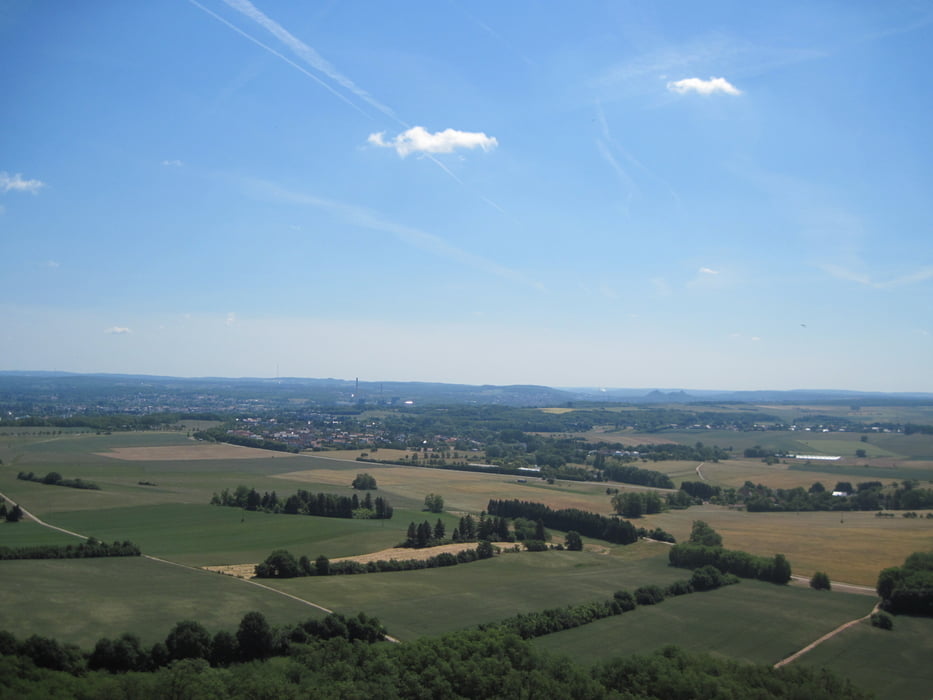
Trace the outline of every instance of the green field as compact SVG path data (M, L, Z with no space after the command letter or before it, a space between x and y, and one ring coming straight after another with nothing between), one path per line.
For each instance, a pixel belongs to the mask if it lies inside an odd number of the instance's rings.
M860 595L820 592L809 589L745 580L739 584L716 590L668 599L656 606L640 607L632 612L540 638L535 642L542 648L567 655L579 662L590 663L633 653L647 653L671 643L693 651L712 651L718 655L755 663L774 664L844 623L863 616L870 612L875 603L875 598ZM753 634L750 627L766 629L768 634Z
M276 625L323 615L318 609L227 576L160 563L144 558L119 558L23 561L0 561L4 587L0 612L0 627L22 638L37 634L79 644L89 650L102 635L115 637L124 632L136 633L146 645L163 640L173 625L180 620L196 619L211 631L234 629L244 613L259 609Z

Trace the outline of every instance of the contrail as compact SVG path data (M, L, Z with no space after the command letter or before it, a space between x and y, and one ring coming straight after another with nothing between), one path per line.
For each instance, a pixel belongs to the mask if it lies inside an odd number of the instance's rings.
M359 87L351 80L342 74L328 61L312 48L296 37L253 5L249 0L223 0L226 4L260 25L277 38L309 65L345 88L367 103L405 127L409 126L397 117L393 110L379 102L366 91Z
M224 18L215 13L195 0L189 0L189 2L239 34L282 60L312 79L320 85L354 109L365 116L372 118L371 116L350 100L325 82L309 71L275 50L239 28Z

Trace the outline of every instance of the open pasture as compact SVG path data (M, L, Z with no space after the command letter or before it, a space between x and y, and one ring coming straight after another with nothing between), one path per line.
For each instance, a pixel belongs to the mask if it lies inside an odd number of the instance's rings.
M844 623L868 614L876 602L874 598L854 594L836 593L744 580L738 584L711 591L667 599L655 606L641 606L623 615L600 620L589 625L545 636L535 640L535 644L544 649L569 656L576 661L586 664L635 653L647 654L670 643L688 649L755 663L774 664ZM681 570L686 579L689 572Z
M22 561L2 561L3 595L0 599L0 627L23 639L35 634L52 637L60 641L76 643L89 651L100 636L116 637L125 632L135 633L147 645L163 640L175 622L187 619L196 619L213 633L223 628L234 633L243 615L254 610L260 611L275 625L324 615L316 608L245 582L218 574L169 565L138 557L120 558Z
M267 582L276 588L319 603L338 612L351 613L361 610L379 617L394 636L404 641L427 635L437 635L526 612L609 598L620 588L633 589L645 583L664 584L684 578L687 572L668 567L664 545L644 542L626 547L608 547L599 552L566 552L506 553L492 559L440 569L336 577L271 580Z
M723 536L723 546L765 556L783 553L791 563L795 574L810 576L816 571L824 571L834 580L874 587L880 569L900 565L911 552L933 550L933 519L926 519L922 511L917 519L875 517L874 512L848 512L752 513L715 506L703 506L648 516L636 522L650 528L657 526L671 533L680 541L688 539L693 520L704 520Z
M933 683L933 664L929 663L933 655L933 618L893 616L894 628L888 631L875 628L866 621L847 630L820 645L797 660L795 664L816 667L824 667L849 678L860 687L876 693L880 697L896 698L904 700L928 700Z

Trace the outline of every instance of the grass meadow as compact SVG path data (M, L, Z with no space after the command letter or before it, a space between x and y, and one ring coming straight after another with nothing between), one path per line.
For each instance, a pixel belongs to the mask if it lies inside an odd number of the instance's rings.
M739 660L772 665L844 623L868 614L877 601L868 596L820 591L748 580L722 589L668 599L655 606L643 606L617 617L607 618L588 625L539 638L535 643L542 648L566 655L583 664L606 660L615 656L650 652L667 645L674 644L693 651L706 652ZM766 634L753 634L753 628L767 630Z

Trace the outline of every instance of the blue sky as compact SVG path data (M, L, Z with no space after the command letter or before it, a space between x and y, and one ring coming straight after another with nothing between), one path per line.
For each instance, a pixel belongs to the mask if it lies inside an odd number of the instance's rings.
M284 2L277 0L181 0L153 3L11 1L0 8L0 245L0 369L227 376L291 376L576 386L756 389L826 388L933 392L933 72L933 6L924 2L710 2Z

